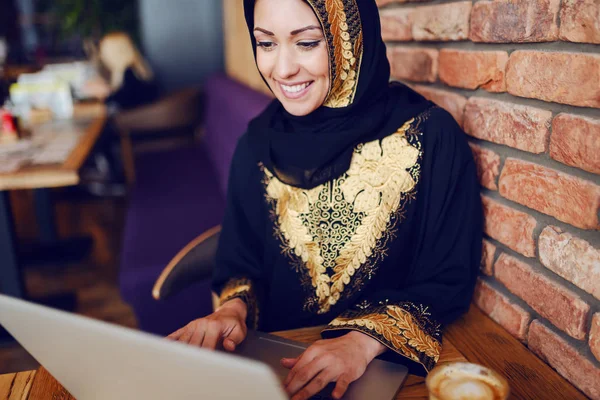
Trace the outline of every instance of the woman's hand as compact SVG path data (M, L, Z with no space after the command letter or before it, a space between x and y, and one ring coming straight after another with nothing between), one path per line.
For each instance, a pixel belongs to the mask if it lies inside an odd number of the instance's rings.
M219 342L223 341L223 347L228 351L234 351L236 347L245 339L247 331L246 323L247 309L246 304L241 299L235 298L226 302L218 308L211 314L206 317L195 320L184 327L169 335L167 338L173 340L208 349L215 349Z
M330 382L337 382L332 394L334 398L338 399L342 397L350 384L362 376L370 362L378 355L384 352L386 348L376 340L355 330L337 338L317 341L308 348L299 358L281 360L283 366L291 370L283 384L289 396L293 396L291 400L305 400L318 393Z

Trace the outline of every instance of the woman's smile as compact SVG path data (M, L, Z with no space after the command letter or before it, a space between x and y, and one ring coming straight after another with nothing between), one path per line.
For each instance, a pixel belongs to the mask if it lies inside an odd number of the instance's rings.
M295 100L303 98L310 90L311 86L314 81L309 81L301 83L293 83L285 84L281 82L276 81L281 91L286 98L291 100Z

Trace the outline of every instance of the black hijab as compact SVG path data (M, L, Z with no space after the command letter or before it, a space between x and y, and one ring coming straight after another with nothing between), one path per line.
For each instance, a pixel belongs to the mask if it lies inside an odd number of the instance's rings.
M378 9L375 0L304 0L311 6L322 26L329 54L330 88L323 105L308 115L300 117L289 114L278 100L274 100L260 115L249 123L248 136L253 150L265 167L284 183L306 189L312 188L338 177L348 170L355 145L387 137L409 120L433 105L409 88L399 83L389 83L390 68L382 38ZM256 60L256 44L253 36L255 0L244 0L245 15Z

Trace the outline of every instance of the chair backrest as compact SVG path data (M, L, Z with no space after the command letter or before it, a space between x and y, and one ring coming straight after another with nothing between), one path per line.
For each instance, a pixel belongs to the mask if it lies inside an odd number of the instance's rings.
M205 86L205 125L204 142L208 151L208 155L215 170L221 191L225 194L230 165L238 139L245 133L249 122L263 110L271 100L269 97L231 79L224 74L220 73L210 77Z
M200 91L196 88L187 88L170 94L153 103L137 107L133 109L120 112L113 118L119 129L129 132L141 131L146 132L159 131L192 127L198 123L200 119Z

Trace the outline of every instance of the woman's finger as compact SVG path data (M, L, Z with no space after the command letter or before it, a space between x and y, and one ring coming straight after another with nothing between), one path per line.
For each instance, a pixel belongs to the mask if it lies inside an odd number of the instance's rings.
M220 326L213 324L207 326L206 332L201 346L203 348L214 350L217 346L218 340L221 335Z
M351 381L347 379L343 374L342 376L338 378L336 385L332 393L332 396L336 399L340 399L346 392L351 382Z
M223 342L223 348L227 351L231 352L235 351L236 347L237 347L236 343L232 340L228 338L225 338Z
M285 385L288 395L292 396L295 394L312 380L318 374L327 367L327 361L322 357L313 359L313 360L297 370L290 381Z
M167 339L177 341L182 334L185 328L181 328L167 336Z
M335 377L333 373L330 368L325 368L316 376L301 390L291 399L294 400L306 400L318 393L325 388L327 384L333 381Z
M285 387L293 379L298 370L299 370L312 361L317 355L312 347L310 347L302 353L297 359L294 365L288 374L284 382Z
M286 367L285 368L289 369L293 368L296 364L299 358L300 357L295 357L297 358L282 358L281 361L282 366Z
M223 343L223 347L228 351L234 351L237 346L244 340L246 335L243 331L239 326L235 326L231 332L227 335L226 335Z
M206 330L202 327L201 328L197 328L192 335L190 339L189 344L195 346L201 346L202 343L205 335L206 334Z
M190 326L188 325L185 329L181 336L179 337L178 341L184 343L189 343L190 340L195 330Z

